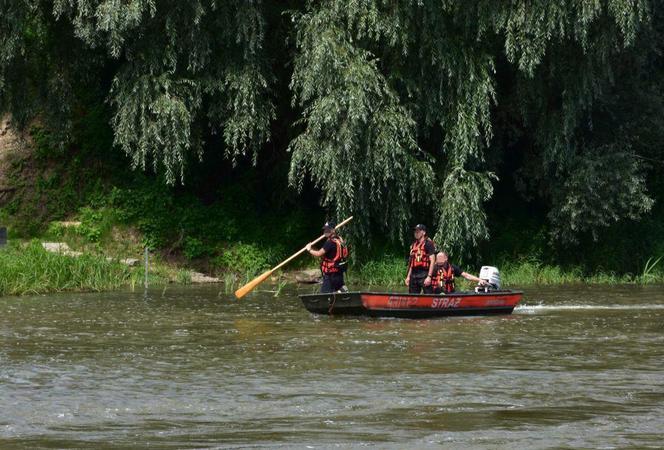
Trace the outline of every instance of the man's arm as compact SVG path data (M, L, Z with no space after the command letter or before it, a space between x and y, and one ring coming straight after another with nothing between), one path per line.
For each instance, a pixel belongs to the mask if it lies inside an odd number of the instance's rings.
M473 275L469 274L465 272L463 272L462 271L461 276L468 280L477 282L478 283L481 285L485 285L486 283L487 282Z
M430 265L429 263L428 273L428 277L432 277L436 258L435 259L435 255L431 254L429 257Z
M408 262L408 270L407 275L405 279L405 285L408 286L409 286L410 282L410 278L412 269L412 257L409 257Z
M306 249L312 256L319 257L323 256L325 254L325 250L326 249L322 248L318 250L313 250L312 248L312 244L310 243L308 243L306 247Z
M430 261L427 278L425 279L424 284L425 286L429 286L431 284L432 274L435 262L435 255L431 254L429 257L429 261Z

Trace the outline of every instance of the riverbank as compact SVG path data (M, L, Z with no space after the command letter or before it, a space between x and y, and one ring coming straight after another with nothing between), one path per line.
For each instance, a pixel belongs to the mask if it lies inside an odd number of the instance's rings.
M326 217L317 200L294 196L283 186L264 185L265 173L253 167L240 177L225 179L209 189L211 178L202 176L189 187L167 186L161 178L130 171L121 155L113 152L103 133L86 133L81 145L64 153L56 147L47 131L37 125L21 136L5 128L0 156L0 226L8 226L11 247L0 250L0 296L63 291L100 291L143 285L142 258L146 247L150 249L149 284L189 284L195 271L220 279L220 291L230 293L259 274L276 265L315 236ZM664 283L664 264L655 258L664 254L664 221L653 219L627 234L613 228L602 242L581 244L573 250L557 251L548 240L548 231L544 224L516 207L506 219L502 214L491 219L493 237L474 253L478 256L474 264L461 264L466 271L477 274L482 264L499 267L505 287L568 284ZM351 240L351 255L366 255L361 263L352 262L347 278L347 285L404 289L406 244L375 233L372 242L353 241L352 224L341 232ZM296 281L294 271L316 268L316 260L304 254L271 279L271 290L278 294L285 285ZM48 255L32 241L62 243L86 256L73 262L67 254ZM140 260L139 267L127 267L113 262L131 259ZM461 280L458 287L465 289L472 287ZM649 236L640 240L633 236Z
M7 247L0 249L0 296L38 294L67 291L78 292L92 291L96 292L143 286L145 273L142 263L134 267L121 263L118 259L105 256L99 247L96 255L88 250L79 256L46 251L37 239L27 242L14 242ZM579 268L565 269L532 261L508 262L499 265L504 286L509 288L543 285L595 284L602 285L625 284L664 284L664 277L658 270L660 261L650 261L641 273L621 275L606 273L584 274ZM404 265L402 258L387 257L378 261L370 261L350 269L347 275L347 285L352 288L356 286L403 289ZM166 260L157 253L151 254L148 281L149 285L191 284L194 271L189 267ZM220 276L219 291L229 294L254 277L256 272L241 273L225 270ZM285 286L302 281L301 268L275 274L266 284L277 296ZM473 289L473 284L461 279L458 284L461 290ZM306 278L306 282L315 282L315 267ZM464 268L470 272L476 272L471 268Z
M609 272L599 271L592 273L584 272L581 267L564 267L542 263L534 259L498 262L488 261L486 265L494 265L499 268L504 287L516 287L538 285L591 284L611 285L616 284L664 284L664 275L661 271L664 259L658 259L650 258L642 268L636 268L639 272L620 274ZM350 283L368 286L398 286L402 284L405 277L405 258L388 257L378 261L370 261L349 272L348 278ZM480 267L469 267L463 266L462 270L478 275ZM460 280L459 284L461 288L466 289L471 288L473 284L464 280Z
M82 255L78 257L73 257L60 254L50 253L43 249L39 242L35 241L24 245L14 244L0 250L0 295L13 295L36 294L65 291L106 291L116 289L134 282L130 269L116 262L112 262L100 257L92 255Z
M144 267L131 267L119 260L98 254L68 251L59 253L46 250L38 239L27 242L15 242L0 250L0 296L13 295L42 294L67 291L78 292L95 292L110 291L122 288L142 286L145 280ZM189 284L191 280L191 272L164 263L158 260L151 262L148 274L148 283L157 285L170 283Z

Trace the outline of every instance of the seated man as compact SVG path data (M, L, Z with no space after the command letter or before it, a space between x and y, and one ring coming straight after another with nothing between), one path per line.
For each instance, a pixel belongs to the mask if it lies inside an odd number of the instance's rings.
M432 285L434 294L451 293L455 291L455 285L454 278L461 276L468 280L477 282L481 285L487 284L485 281L475 276L462 271L458 266L451 264L448 260L448 254L444 250L436 254L436 261L434 267L431 286Z

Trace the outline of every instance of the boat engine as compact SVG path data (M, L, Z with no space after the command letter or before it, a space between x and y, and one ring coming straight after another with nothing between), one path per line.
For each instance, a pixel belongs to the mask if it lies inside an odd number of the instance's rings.
M484 286L477 286L475 289L476 292L485 292L496 291L501 289L501 280L499 271L496 267L490 266L482 266L480 271L479 278L487 282L488 284Z

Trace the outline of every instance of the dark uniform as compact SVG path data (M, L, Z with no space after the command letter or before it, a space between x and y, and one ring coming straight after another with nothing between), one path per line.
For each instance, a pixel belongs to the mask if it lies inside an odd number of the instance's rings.
M344 274L346 266L347 251L343 241L340 237L335 235L327 240L322 248L325 252L322 260L321 267L323 282L321 289L321 293L329 293L345 289Z
M431 255L435 255L435 245L431 239L425 237L424 242L415 241L411 246L409 264L411 269L410 274L409 293L432 293L432 286L424 286L424 281L428 275Z

